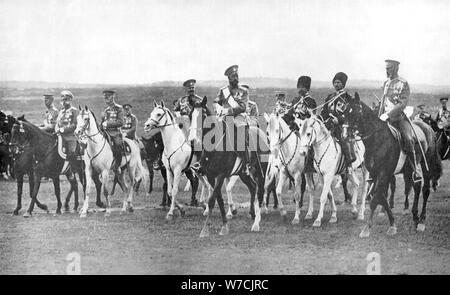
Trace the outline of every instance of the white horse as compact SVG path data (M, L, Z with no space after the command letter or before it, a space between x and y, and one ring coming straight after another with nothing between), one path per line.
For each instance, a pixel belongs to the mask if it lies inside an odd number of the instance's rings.
M106 216L111 215L111 208L107 184L108 184L109 174L114 159L111 147L107 142L105 135L100 132L94 114L86 107L80 110L77 120L77 125L75 134L80 142L86 145L85 154L83 157L86 167L85 171L87 184L83 206L80 212L80 217L86 217L89 203L89 194L93 181L98 189L100 182L99 176L101 176L101 187L106 200ZM131 150L130 154L123 157L121 163L122 173L118 176L118 180L125 192L123 201L122 212L128 211L133 213L133 207L132 202L137 182L143 179L147 182L145 176L138 144L132 140L124 138L124 140L129 146ZM130 188L125 184L123 171L126 166L128 168L130 183Z
M154 128L160 128L164 146L162 161L167 171L168 194L172 199L171 205L169 211L166 216L167 221L173 219L173 212L176 206L180 211L182 217L185 213L182 205L178 203L176 199L179 189L181 177L185 170L190 168L191 163L198 161L198 157L194 154L190 143L188 142L184 133L179 127L173 114L165 106L163 101L160 106L154 101L154 108L145 124L144 130L148 131ZM200 181L203 186L200 201L205 202L204 191L205 186L211 193L212 189L206 182L203 177L197 175ZM207 214L206 209L204 214Z
M320 206L319 213L313 224L316 227L320 227L323 216L324 207L328 198L330 199L332 207L332 215L329 221L331 223L337 222L336 207L331 188L332 183L335 175L341 174L345 169L345 160L340 146L332 136L330 131L326 127L315 115L304 120L300 128L300 144L302 152L305 156L311 146L314 151L314 167L321 177L323 181L323 187L320 199ZM361 141L357 141L357 148L356 150L357 158L348 169L349 180L353 183L352 206L353 206L352 213L357 216L358 212L356 207L356 203L359 185L359 181L356 175L356 169L361 166L364 180L367 180L367 172L363 164L364 146ZM366 189L362 196L360 214L359 212L358 219L364 220ZM310 198L309 208L307 214L307 218L312 218L313 208L313 200Z
M292 224L298 224L301 206L300 197L300 190L302 178L302 174L305 166L305 154L302 153L300 149L300 140L293 130L291 130L285 121L277 114L273 113L269 115L265 113L264 115L268 124L267 129L267 133L269 141L269 147L274 159L271 166L272 175L266 178L266 183L273 178L275 169L279 169L279 177L276 189L276 193L278 197L280 211L282 216L286 216L286 210L284 207L281 196L283 185L291 176L294 180L294 195L296 202L296 209L294 219L292 220ZM311 195L311 191L315 189L313 181L312 173L306 173L305 176L310 195Z

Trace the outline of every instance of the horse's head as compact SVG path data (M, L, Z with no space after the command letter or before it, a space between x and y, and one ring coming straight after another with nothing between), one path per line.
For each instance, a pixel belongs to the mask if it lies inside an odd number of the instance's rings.
M202 141L202 129L203 123L202 123L205 118L210 115L209 109L207 107L207 98L205 95L202 100L197 100L193 102L193 106L191 114L191 123L190 130L188 138L188 142L193 140L199 143Z
M322 121L320 121L316 116L312 116L309 118L305 119L300 127L299 134L300 132L300 153L303 155L307 155L309 149L315 144L319 144L329 136L330 136L330 133L325 126Z
M11 138L10 145L18 147L22 147L30 143L31 137L30 139L30 134L25 125L24 121L17 120L12 126L11 131Z
M82 143L86 143L87 138L94 135L99 132L98 129L96 119L92 111L86 106L82 109L79 105L79 113L77 117L77 125L75 130L74 133L77 138L78 141Z
M171 125L175 124L174 123L174 118L170 111L165 107L164 102L161 102L161 105L158 105L155 100L154 104L154 108L150 115L150 116L144 125L144 131L148 132L149 131L154 128L159 128Z

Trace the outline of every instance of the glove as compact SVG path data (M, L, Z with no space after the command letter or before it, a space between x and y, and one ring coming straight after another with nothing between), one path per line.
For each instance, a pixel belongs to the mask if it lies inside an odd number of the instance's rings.
M64 128L62 127L60 128L59 129L59 133L64 133Z
M105 128L107 127L107 123L105 120L102 124L102 127Z
M389 118L387 114L385 113L381 115L380 118L382 121L385 121Z

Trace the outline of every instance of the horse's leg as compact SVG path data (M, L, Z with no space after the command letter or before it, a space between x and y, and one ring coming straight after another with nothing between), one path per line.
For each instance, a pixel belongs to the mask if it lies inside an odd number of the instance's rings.
M37 204L37 195L40 187L41 177L39 169L39 163L38 166L35 167L35 170L33 175L34 179L34 183L32 192L31 197L31 201L29 205L29 207L27 211L24 215L25 218L31 217L34 206L36 202ZM47 213L48 211L48 209L46 205L42 204L41 205L41 206L47 208Z
M312 192L316 189L315 188L313 181L313 177L312 173L308 173L306 174L305 175L306 183L307 183L309 190L309 201L307 214L305 216L305 220L309 220L313 218L313 212L314 196Z
M394 207L394 198L396 187L396 179L395 175L393 175L390 184L391 195L390 193L389 205L392 210Z
M301 201L301 194L299 191L303 181L301 180L305 177L302 173L298 172L294 174L294 195L296 202L296 209L294 218L291 223L294 224L298 224L299 222L299 218L301 211L301 206L302 208Z
M430 174L429 172L425 172L423 176L424 176L424 183L422 189L423 203L419 221L419 223L417 226L417 230L420 231L424 231L425 229L426 209L428 198L430 194L430 183L431 179Z
M307 183L306 180L305 173L301 173L301 179L300 196L300 203L299 205L301 209L303 206L304 196L305 190L306 192L306 187Z
M177 167L176 167L173 172L173 176L169 171L168 177L169 187L169 191L172 197L172 203L166 217L167 220L172 220L175 207L177 207L180 211L181 216L185 215L184 214L184 210L182 206L178 203L176 199L178 192L179 188L178 188L181 177L181 168Z
M363 192L361 198L360 210L358 216L357 220L364 220L364 215L366 207L366 200L369 188L369 184L367 180L368 178L368 172L366 168L364 166L362 169L362 174L364 183L364 187Z
M80 211L80 218L84 218L88 215L87 214L89 202L89 196L92 185L92 182L96 180L94 180L96 177L98 182L98 175L92 173L91 168L92 167L86 167L85 171L86 177L86 188L84 192L84 199L82 207ZM97 189L97 194L99 194L99 192Z
M346 203L350 203L351 201L353 205L353 193L351 196L348 190L347 183L348 185L349 176L351 173L352 168L349 167L348 169L349 169L348 173L339 174L342 180L342 185L344 193L344 202Z
M232 176L228 178L228 182L225 178L225 186L227 195L228 205L228 211L226 215L228 219L231 219L233 215L234 215L237 213L234 205L232 193L232 189L234 186L238 178L238 176Z
M215 203L217 194L216 185L217 182L212 178L208 178L209 183L214 186L214 188L208 199L208 213L204 223L204 225L200 234L200 238L208 237L210 233L209 232L209 225L210 227L209 220L210 220ZM220 190L222 188L219 188L219 192Z
M133 203L133 196L135 192L136 186L136 180L138 171L137 170L137 166L138 164L136 163L132 166L130 162L130 167L128 167L129 171L129 175L130 181L128 189L128 197L126 200L126 210L130 213L134 211L132 201Z
M420 194L422 187L422 183L421 181L413 184L414 192L414 197L413 204L411 212L412 212L414 225L414 226L416 230L419 223L418 206L420 195Z
M280 211L280 214L282 218L285 218L287 212L284 206L282 198L282 190L283 186L286 181L287 177L288 179L286 168L283 168L280 170L278 183L276 188L276 192L278 199L278 207Z
M197 176L191 171L193 170L188 169L185 173L185 174L189 181L187 182L191 184L192 190L191 197L191 201L190 206L196 207L197 205L198 207L198 202L196 198L196 194L198 189L199 184L199 180Z
M147 167L149 174L149 189L147 194L150 195L153 190L153 185L154 171L152 165L153 164L149 162L151 161L146 160Z
M351 202L352 206L352 210L351 211L355 220L358 216L357 201L358 192L360 183L358 178L356 174L356 170L352 168L349 168L347 177L350 182L352 183L353 189Z
M215 187L217 194L217 201L220 211L222 219L222 226L219 235L223 236L224 235L228 235L229 231L227 220L225 207L223 198L221 190L225 177L225 175L219 175L216 180Z
M53 176L52 180L54 187L55 194L57 201L57 205L56 214L60 215L61 213L61 209L62 205L60 195L60 182L59 175L54 177ZM70 189L71 191L72 189L72 184Z
M328 197L328 194L331 190L331 186L334 177L332 172L328 172L323 175L323 185L322 192L320 198L320 206L318 215L316 219L313 224L313 227L320 227L321 225L321 221L323 217L324 208Z
M126 186L124 174L125 170L122 170L122 172L117 178L118 183L122 189L123 193L123 196L121 213L125 212L127 208L127 200L130 189L132 191L133 189L132 184L129 188L127 185ZM133 182L133 179L130 179L131 182ZM130 166L129 169L131 169ZM109 195L112 196L112 194Z
M260 214L259 203L259 199L255 197L256 193L256 189L259 184L260 183L255 183L252 177L246 174L240 174L239 176L242 181L247 187L249 189L250 195L250 202L251 208L250 215L254 221L253 225L252 226L251 231L259 231L260 229L259 225L261 217Z
M111 214L111 207L109 193L107 188L107 184L109 176L109 171L110 170L106 169L101 172L102 182L103 195L104 195L106 202L106 207L105 216L110 216Z
M409 175L410 171L409 169L406 169L405 173L403 173L405 185L405 192L404 190L405 197L403 214L405 215L409 214L409 194L414 185L414 183L412 179L412 177L406 175ZM412 169L411 172L412 174Z
M101 201L101 195L102 183L99 177L101 175L97 174L93 174L92 177L92 179L95 185L96 191L96 206L100 208L105 209L106 208L106 204Z
M13 212L13 215L18 215L22 207L22 201L23 183L23 175L21 172L19 175L18 173L16 178L17 186L17 203L16 208ZM31 183L31 178L30 181L30 192L33 189Z

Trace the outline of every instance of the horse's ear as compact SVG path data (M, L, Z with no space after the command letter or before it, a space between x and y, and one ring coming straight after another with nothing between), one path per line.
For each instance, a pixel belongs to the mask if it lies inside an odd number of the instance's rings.
M204 96L202 100L202 103L200 103L204 106L206 106L207 102L207 96Z
M158 105L155 99L154 101L154 107L156 108Z
M78 105L79 110L81 111L81 107L82 106Z
M86 104L85 106L85 110L88 111L88 108Z
M165 107L164 101L161 101L161 105L164 109Z
M355 100L359 102L360 101L360 97L358 92L355 92L355 96L354 94L355 98Z

